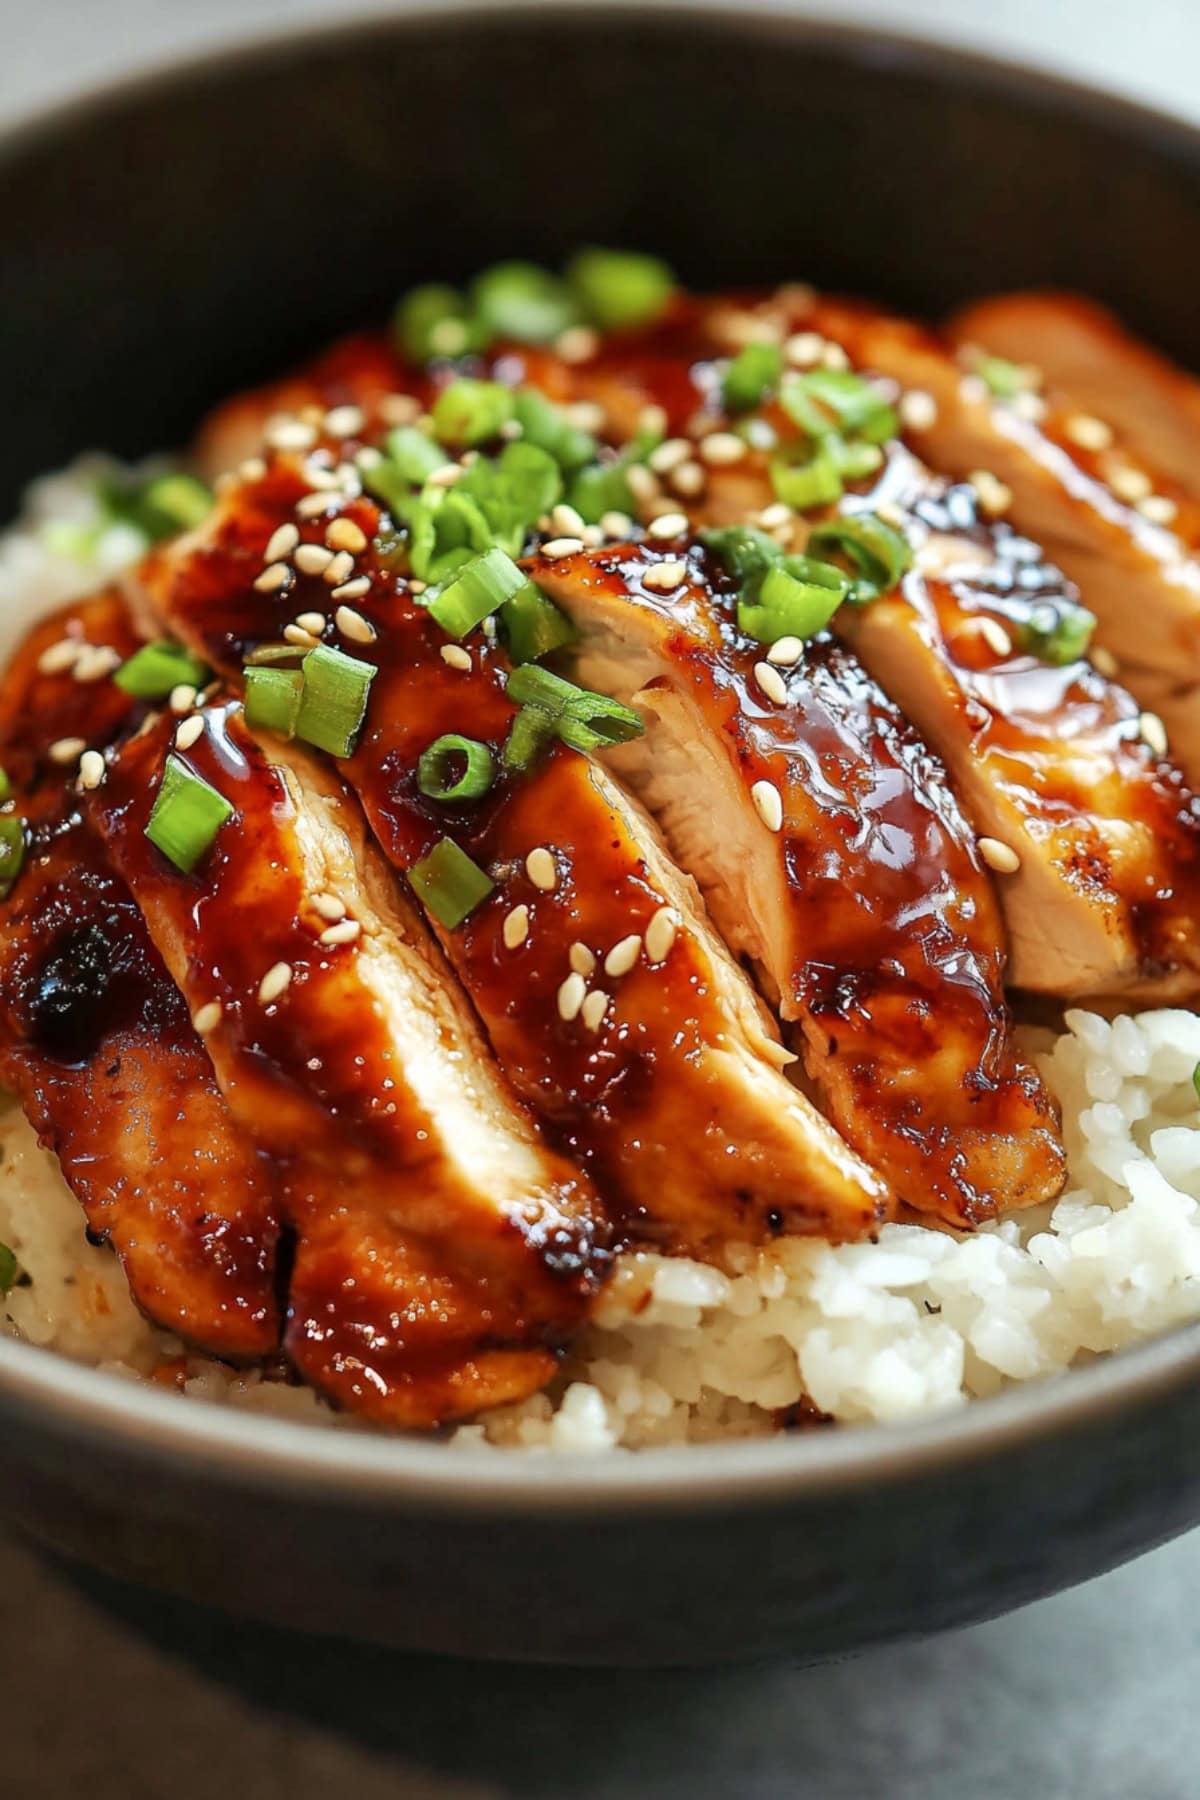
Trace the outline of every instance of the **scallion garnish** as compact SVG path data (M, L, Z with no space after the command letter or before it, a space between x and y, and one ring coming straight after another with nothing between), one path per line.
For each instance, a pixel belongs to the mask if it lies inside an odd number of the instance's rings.
M1063 667L1086 656L1097 622L1095 615L1083 605L1064 599L1036 603L1032 608L1028 619L1016 629L1015 635L1021 648L1046 663Z
M448 635L461 639L520 591L527 581L526 575L502 549L494 547L465 564L442 588L429 604L430 614Z
M535 709L543 714L554 734L571 747L586 753L629 740L644 733L644 722L636 711L608 697L580 687L533 663L527 663L513 670L507 682L507 697L527 710Z
M825 627L845 598L849 584L839 572L826 565L814 565L813 573L822 568L835 579L814 579L793 571L785 562L767 570L754 600L740 600L737 611L739 630L763 644L771 644L783 637L795 637L805 642ZM805 561L797 557L796 565Z
M303 681L300 703L294 726L296 736L336 757L346 757L352 754L366 715L370 687L377 671L374 665L348 655L330 646L322 644L308 652L302 665Z
M1199 1100L1200 1098L1200 1062L1198 1062L1193 1070L1192 1080L1194 1089Z
M485 271L472 283L471 298L476 318L490 337L507 338L530 344L548 343L579 318L578 306L566 282L532 263L508 260Z
M244 673L246 722L253 729L265 729L289 739L295 735L304 686L304 675L300 668L283 668L268 666L248 666Z
M393 315L392 325L393 333L403 353L412 360L424 363L436 357L458 357L485 346L486 336L472 317L466 299L455 289L443 284L429 284L410 291L400 302Z
M528 770L541 754L554 741L556 734L554 716L537 706L531 705L522 708L514 718L501 753L501 761L505 768L520 772Z
M526 387L517 391L514 403L516 420L522 427L521 442L536 446L549 453L563 470L569 472L590 462L596 455L597 443L592 435L571 424L564 411L536 389Z
M783 352L776 343L753 342L746 345L729 364L722 383L722 394L725 407L732 412L746 412L759 405L780 381L783 368Z
M175 754L171 753L167 759L161 784L144 834L182 872L191 872L213 842L221 826L234 810L230 802L208 783L199 777Z
M250 667L268 667L281 666L298 668L307 652L299 646L290 644L264 644L256 647L246 655L246 664Z
M15 1254L8 1245L0 1242L0 1297L6 1296L15 1285L18 1277L19 1267Z
M616 330L648 325L661 316L677 286L672 272L660 259L640 253L591 248L578 252L569 265L565 276L584 313L600 330Z
M166 640L141 646L112 676L115 684L134 698L151 701L164 699L178 686L202 687L208 680L210 671L205 663L177 644Z
M532 581L528 581L504 606L498 616L499 627L511 661L515 665L533 662L574 641L578 635L569 618Z
M821 447L834 463L843 481L861 479L877 472L883 465L884 453L879 445L863 441L850 441L835 434L821 439Z
M636 511L635 498L629 485L626 462L623 457L607 463L598 463L580 470L569 484L567 497L570 504L587 524L597 524L607 511L633 515Z
M21 818L11 815L0 816L0 898L6 897L17 877L23 864L26 849L25 826Z
M413 425L394 429L386 438L386 461L395 467L404 480L416 486L422 485L433 472L445 463L445 455L427 434ZM367 473L374 473L377 463Z
M831 429L873 443L882 443L895 434L899 424L895 410L873 382L850 370L816 369L803 374L789 375L781 386L780 399L785 409L797 424L810 435L823 435ZM813 402L825 411L826 419L823 424Z
M470 447L494 438L514 416L515 406L513 390L500 383L463 377L444 388L435 401L432 411L433 433L441 443L456 447Z
M793 446L774 456L770 464L770 477L775 497L785 504L801 511L835 502L843 494L843 482L838 463L825 440L819 440L798 456Z
M978 351L970 358L972 370L984 383L994 398L1011 400L1030 386L1027 372L1019 365L1007 359Z
M843 515L815 526L809 538L809 551L838 559L858 578L847 598L854 601L866 601L892 589L911 565L912 551L905 535L873 512L859 512Z
M424 906L446 930L454 930L494 890L494 884L486 873L451 839L443 838L408 871L408 880Z
M489 747L481 741L456 734L445 734L431 743L420 756L418 764L418 785L424 796L444 802L456 802L480 798L492 787L495 777L495 759Z
M0 804L10 798L12 790L12 783L7 771L0 767Z
M782 561L784 556L783 548L765 533L751 526L736 525L711 529L701 533L702 542L718 559L742 589L760 582L768 569Z
M130 525L152 543L199 524L207 515L212 507L212 493L198 478L182 472L171 472L145 480L125 474L106 477L98 484L97 494L107 525L116 522Z

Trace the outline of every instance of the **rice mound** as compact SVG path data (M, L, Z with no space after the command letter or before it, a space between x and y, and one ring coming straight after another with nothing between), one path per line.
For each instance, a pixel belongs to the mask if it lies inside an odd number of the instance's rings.
M550 1390L456 1430L450 1442L561 1452L702 1442L769 1433L792 1406L842 1421L902 1420L959 1406L1017 1381L1041 1377L1200 1317L1200 1112L1192 1076L1200 1059L1200 1015L1167 1009L1107 1019L1086 1011L1069 1012L1063 1034L1029 1034L1027 1044L1062 1107L1070 1173L1067 1190L1056 1203L1015 1215L964 1238L917 1225L888 1224L875 1244L841 1246L801 1239L727 1249L718 1266L634 1250L621 1256L593 1317ZM197 1398L329 1424L352 1424L309 1391L193 1356L138 1314L112 1253L88 1244L78 1203L14 1102L0 1111L0 1240L16 1253L23 1279L0 1303L0 1331L137 1379L166 1379ZM1 656L37 612L95 586L102 572L48 553L39 517L79 516L87 469L38 485L32 519L0 542ZM140 545L108 545L108 567L130 560Z

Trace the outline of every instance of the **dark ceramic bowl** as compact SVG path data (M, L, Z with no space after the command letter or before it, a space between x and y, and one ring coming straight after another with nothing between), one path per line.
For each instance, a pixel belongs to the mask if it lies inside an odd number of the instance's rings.
M1108 300L1173 353L1200 365L1200 136L1163 118L1018 71L867 33L704 11L538 10L409 14L384 26L289 39L107 94L19 134L0 148L0 214L5 221L0 514L29 477L94 442L132 453L184 440L200 409L238 383L266 375L347 324L381 314L405 284L433 273L453 276L515 251L554 262L579 239L658 248L698 285L795 278L868 291L928 313L1005 283L1068 283ZM911 1428L851 1428L718 1448L548 1462L309 1429L190 1404L0 1342L0 1513L60 1549L118 1574L277 1621L436 1651L605 1663L696 1662L779 1653L811 1660L993 1614L1101 1571L1200 1519L1200 1325L1088 1368Z

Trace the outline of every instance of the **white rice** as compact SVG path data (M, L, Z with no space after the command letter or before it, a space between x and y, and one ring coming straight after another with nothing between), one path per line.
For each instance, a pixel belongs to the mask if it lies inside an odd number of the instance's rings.
M1200 1017L1176 1009L1114 1019L1073 1011L1061 1036L1040 1033L1030 1046L1063 1110L1070 1171L1068 1190L1055 1205L1016 1215L965 1239L914 1225L887 1225L877 1244L836 1247L803 1240L729 1250L718 1267L641 1252L622 1255L594 1319L551 1391L457 1430L452 1441L554 1451L597 1451L762 1434L774 1430L780 1411L800 1404L841 1421L898 1420L952 1408L1021 1380L1036 1379L1200 1317L1200 1112L1192 1074L1200 1058ZM0 1328L49 1349L141 1379L169 1375L195 1397L331 1423L344 1422L311 1393L193 1357L137 1314L113 1256L86 1243L79 1206L14 1104L0 1114L0 1240L16 1253L24 1278L0 1304ZM95 585L96 573L47 554L36 529L25 528L0 543L0 620L15 639L36 611ZM39 502L78 505L79 480L67 477L37 489ZM111 547L113 568L140 546Z

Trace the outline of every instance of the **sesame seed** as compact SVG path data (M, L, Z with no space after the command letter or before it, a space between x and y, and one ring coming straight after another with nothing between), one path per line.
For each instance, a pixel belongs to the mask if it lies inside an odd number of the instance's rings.
M294 510L297 515L306 519L324 514L334 502L329 492L319 491L304 495L297 501Z
M845 349L837 343L829 342L825 347L821 359L822 366L828 369L839 371L844 371L850 368L850 358Z
M647 528L647 537L656 540L665 540L687 533L689 522L685 514L673 510L657 516Z
M581 941L576 941L570 947L568 958L571 969L586 978L593 973L596 965L596 957L590 948Z
M353 436L361 432L365 424L364 414L358 406L351 404L344 404L330 410L324 417L324 427L327 432L336 436Z
M339 605L335 615L335 623L339 632L352 641L368 644L376 640L377 634L375 627L359 613L346 605ZM335 596L345 593L346 588L335 589ZM346 584L354 588L358 584Z
M333 554L323 546L314 544L304 544L297 549L294 556L295 566L303 573L309 575L322 575L333 560Z
M93 790L103 782L106 774L106 764L103 755L94 749L90 749L83 752L79 762L79 779L81 787L87 790Z
M195 706L197 691L193 684L181 683L172 689L168 702L170 711L178 716L188 713Z
M280 417L269 422L264 434L268 446L281 451L300 451L310 449L315 442L317 434L313 426L296 418Z
M86 645L75 660L73 672L74 679L81 683L91 683L102 679L121 665L122 657L113 647Z
M656 592L669 593L679 588L687 580L687 569L685 564L677 559L668 559L648 567L642 575L642 585Z
M211 1034L221 1021L223 1010L221 1002L213 1000L203 1005L192 1015L191 1022L194 1030L201 1037Z
M77 640L64 638L46 648L38 658L37 667L39 672L46 675L52 675L67 672L73 665L86 647Z
M768 652L767 661L772 664L785 667L794 666L800 659L803 653L803 641L796 636L783 636L773 643Z
M568 405L563 409L566 419L576 429L593 434L602 431L606 421L605 409L595 401L582 401Z
M439 487L452 487L461 479L465 471L461 465L455 462L446 462L431 472L427 479L430 484Z
M353 520L339 516L330 522L325 534L325 545L333 551L346 551L356 554L363 552L367 547L368 540L365 534Z
M525 866L528 877L535 887L546 892L554 891L557 885L558 877L557 867L553 856L549 849L539 846L530 851L525 860Z
M337 601L360 598L368 593L371 585L369 576L360 575L334 588L331 597ZM372 641L376 635L372 627L370 638L362 641Z
M985 514L995 517L1004 514L1011 505L1013 496L1008 486L988 470L978 470L971 473L968 478L977 495L981 509Z
M605 542L604 531L597 525L590 525L583 528L582 537L586 547L591 548L598 548Z
M650 469L659 474L665 474L676 468L691 457L692 447L689 441L683 438L669 438L648 454L647 461Z
M1142 711L1139 720L1140 733L1143 740L1156 755L1161 757L1166 755L1168 750L1168 741L1166 729L1162 720L1158 715L1150 711Z
M669 477L670 484L676 493L684 497L694 497L701 493L706 483L706 473L702 465L694 460L688 460L678 465L671 473Z
M79 737L65 737L51 743L48 752L51 761L60 765L67 765L77 762L86 748L86 741Z
M263 553L264 562L268 564L274 563L289 556L296 548L300 541L300 535L295 523L287 522L279 526L272 535Z
M609 1007L609 996L601 990L596 990L586 996L581 1008L581 1018L585 1028L592 1032L597 1032Z
M324 631L327 625L326 615L318 611L306 611L296 616L295 622L302 630L315 637L319 637Z
M1102 451L1111 447L1113 440L1113 433L1107 423L1093 415L1075 414L1066 420L1063 428L1064 434L1070 442L1081 448L1093 451Z
M255 580L253 584L256 591L263 593L270 593L278 591L286 585L290 578L290 570L284 562L276 562L264 569Z
M1030 422L1040 422L1045 416L1047 409L1046 403L1039 394L1031 391L1024 391L1016 395L1007 403L1011 411L1019 417Z
M315 402L311 402L300 407L297 416L303 421L311 425L315 428L319 428L324 423L325 413L323 407Z
M279 961L269 969L260 982L258 993L259 1000L265 1005L269 1004L280 997L290 984L293 976L293 968L288 962Z
M565 503L555 505L550 515L551 529L560 536L580 536L585 528L585 522L575 508Z
M756 684L763 694L775 704L784 705L788 700L787 686L776 668L768 661L759 661L754 666L753 673Z
M1131 467L1123 467L1112 471L1108 478L1111 489L1118 498L1130 504L1136 504L1152 493L1152 482L1143 470Z
M267 464L261 457L253 456L243 460L239 466L237 472L238 478L245 482L255 482L263 479L267 472Z
M381 451L373 446L364 446L358 450L355 456L355 466L361 471L365 471L378 468L386 459Z
M632 463L626 471L627 484L636 502L641 506L646 506L656 499L661 491L660 484L651 470L642 463Z
M450 667L463 672L469 671L472 667L472 659L470 653L460 646L453 644L448 644L441 647L440 654L443 661Z
M773 833L781 830L783 819L782 799L777 787L768 780L759 780L752 785L751 797L762 822Z
M898 411L901 422L907 428L918 431L930 429L936 422L938 414L937 404L933 396L925 390L914 389L906 392L901 396L898 406Z
M793 509L783 502L775 502L760 513L757 522L766 530L770 531L794 523L795 515Z
M985 382L978 375L968 374L962 377L959 383L959 392L962 399L969 404L981 404L987 402L990 397L990 392Z
M582 539L576 536L562 536L550 540L542 545L542 554L551 559L565 558L581 552L584 548Z
M1090 658L1094 667L1103 675L1111 679L1117 676L1120 671L1120 664L1115 655L1106 647L1097 645L1090 650Z
M413 397L405 394L390 394L381 397L376 404L380 416L384 423L394 426L410 424L417 418L420 412L419 402Z
M177 747L184 750L191 748L205 732L204 720L197 714L181 722L176 731L174 741Z
M575 972L571 972L557 990L557 1008L560 1018L565 1022L571 1022L577 1017L585 1000L587 991L583 977Z
M976 622L977 632L997 657L1006 658L1012 654L1013 644L1011 636L1002 624L989 617L981 617Z
M1015 873L1021 868L1021 858L1013 847L995 838L988 836L981 836L978 840L978 849L984 863L994 871L1002 873Z
M322 891L313 896L312 905L319 916L328 922L338 922L346 916L346 905L335 895L326 891Z
M328 926L319 936L319 941L323 946L334 947L353 943L361 934L361 926L359 920L346 918Z
M600 521L601 530L607 539L619 541L629 537L634 529L633 521L629 515L619 511L611 510L603 514Z
M566 329L560 334L555 343L556 352L567 363L579 363L587 360L594 356L599 346L599 340L595 331L585 326L574 326Z
M1151 494L1139 503L1137 509L1145 519L1153 523L1165 525L1170 523L1175 519L1178 509L1176 502L1166 496Z
M330 494L340 490L341 485L338 474L325 464L310 458L305 465L304 474L310 488Z
M319 640L301 626L295 623L289 623L284 627L283 636L286 642L300 648L309 649L315 648Z
M658 403L649 403L641 408L637 421L637 427L639 434L661 438L665 436L668 429L669 419L666 409Z
M826 341L822 335L813 331L804 331L789 336L784 345L785 358L791 366L799 368L808 368L819 364L826 346Z
M733 432L715 431L704 436L699 445L700 456L709 466L718 467L731 465L743 459L748 447L743 439Z
M645 934L645 948L648 961L653 964L662 963L669 954L677 934L679 922L677 913L670 906L662 906L653 914Z
M335 554L324 570L323 579L330 586L335 588L342 585L352 577L354 572L354 559L349 551L343 550Z
M527 905L521 904L510 910L503 920L502 936L505 947L511 950L517 948L524 943L528 935L529 925L529 910Z
M642 938L640 934L630 934L620 940L609 951L604 960L604 971L609 977L618 978L630 973L642 952Z

